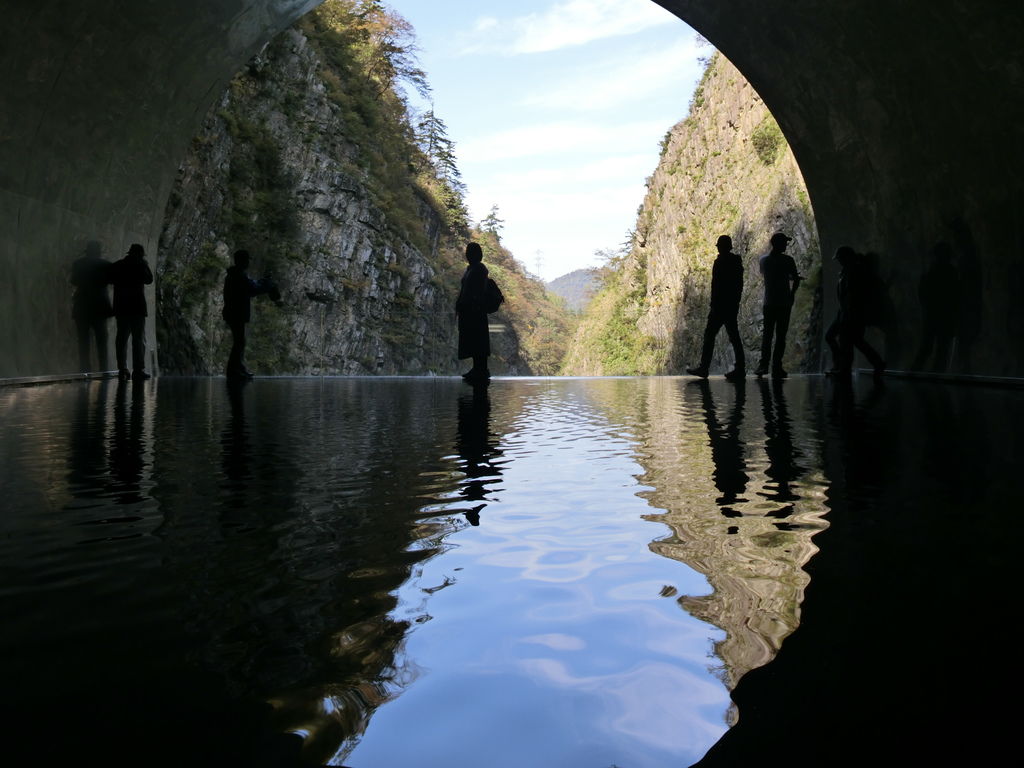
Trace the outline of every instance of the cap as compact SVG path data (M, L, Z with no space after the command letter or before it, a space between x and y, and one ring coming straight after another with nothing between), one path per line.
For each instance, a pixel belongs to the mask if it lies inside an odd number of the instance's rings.
M778 245L784 245L787 243L792 241L792 239L783 233L779 232L773 234L770 240L770 242L773 246Z

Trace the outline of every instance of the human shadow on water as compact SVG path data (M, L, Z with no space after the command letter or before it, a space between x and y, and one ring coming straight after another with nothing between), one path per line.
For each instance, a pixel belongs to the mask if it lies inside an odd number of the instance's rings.
M1013 745L1012 708L1001 706L1014 693L1009 673L986 661L978 640L997 657L1016 642L1004 609L1016 592L1020 518L1006 501L1017 487L1000 457L1011 454L1017 431L996 426L1024 412L1024 398L1015 392L981 398L946 384L932 384L936 397L923 396L920 382L866 383L863 378L832 381L825 396L823 454L828 490L828 527L813 539L819 553L804 566L809 577L799 626L770 663L743 676L731 695L738 708L738 721L697 765L703 766L981 765L996 764ZM973 429L957 428L956 414L969 412Z
M800 477L804 470L795 462L797 453L792 438L792 427L787 407L784 387L781 381L773 380L771 384L760 378L758 383L765 426L765 452L768 458L767 477L775 484L774 488L767 486L758 495L782 505L780 509L768 513L768 516L781 520L794 514L794 504L800 497L794 492L791 483ZM778 522L776 528L787 528L786 523Z
M108 453L112 486L117 504L134 504L144 500L141 482L146 463L143 439L146 404L144 380L126 381L122 379L117 382L114 404L113 422Z
M480 513L486 507L493 484L497 482L501 472L497 460L502 455L490 431L490 414L489 381L473 382L472 394L461 394L458 401L456 447L465 479L460 483L459 496L472 506L463 513L471 526L480 525Z
M251 476L249 461L250 438L245 419L244 390L250 380L246 377L227 377L226 387L230 409L230 413L221 436L222 454L222 464L225 488L228 495L227 509L244 509L247 502L246 492Z
M707 427L713 465L713 480L720 494L716 501L723 516L727 518L741 517L742 513L735 508L735 504L747 501L743 498L748 480L744 456L744 444L740 438L745 404L745 385L741 380L735 388L736 394L728 419L724 424L719 421L709 382L705 378L690 382L691 386L696 386L700 389L702 410Z

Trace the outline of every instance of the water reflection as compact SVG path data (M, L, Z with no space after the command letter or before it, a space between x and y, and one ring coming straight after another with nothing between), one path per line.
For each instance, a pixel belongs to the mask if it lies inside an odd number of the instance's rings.
M784 383L759 384L760 413L748 407L747 389L753 382L734 385L722 380L684 383L667 381L658 385L676 389L677 397L657 396L658 410L650 415L650 431L642 446L643 482L655 488L643 494L650 504L666 513L649 517L669 524L675 535L651 544L652 551L685 563L705 575L712 590L707 594L684 594L678 601L689 613L725 631L725 638L714 642L721 678L731 688L750 670L769 662L799 622L800 608L808 578L803 568L817 550L810 539L825 526L825 485L820 470L810 471L797 466L794 458L799 452L815 455L821 450L814 423L818 382L804 381L799 388L790 386L801 412L801 428L794 436ZM700 456L710 451L712 491ZM694 422L704 424L703 435L693 428Z
M448 380L263 380L237 385L195 378L0 390L0 491L10 503L2 520L0 608L9 619L0 643L8 695L2 721L6 736L32 745L38 763L76 754L101 757L107 764L278 765L682 765L698 761L737 718L727 694L734 688L740 720L708 758L724 765L757 763L759 744L771 743L793 755L792 723L815 722L823 734L833 727L799 706L816 674L838 690L901 677L883 622L911 636L937 613L935 601L924 601L941 558L964 534L949 506L970 506L980 524L1006 527L993 509L976 506L981 486L1006 495L1007 461L1019 439L1010 421L985 416L986 402L941 388L914 389L808 379L737 384L669 379L501 380L475 390ZM915 547L931 559L921 572L900 560ZM924 528L918 522L923 508L949 524ZM1000 407L1020 415L1020 396L1007 392ZM945 625L941 633L968 645L967 631ZM922 654L937 667L948 643ZM1000 592L970 598L991 610ZM87 702L68 717L60 702ZM979 480L974 487L954 480L963 471ZM913 699L927 709L923 687Z
M489 382L473 384L469 394L460 394L458 401L458 426L456 438L456 446L465 480L460 484L459 495L471 505L464 513L466 520L473 526L480 525L480 513L487 505L489 486L495 485L500 476L500 452L490 431L490 415Z

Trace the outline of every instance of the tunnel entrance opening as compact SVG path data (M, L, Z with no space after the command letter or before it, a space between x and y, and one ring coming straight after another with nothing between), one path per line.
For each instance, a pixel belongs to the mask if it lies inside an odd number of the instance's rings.
M355 2L323 5L272 42L242 69L208 114L185 159L170 197L160 243L159 328L164 370L176 373L218 373L227 357L228 332L219 316L220 286L233 249L245 246L256 254L255 274L271 272L286 286L282 304L256 303L249 357L265 373L345 374L451 372L454 328L435 319L448 314L461 266L461 240L471 237L457 155L442 119L427 101L418 114L398 88L403 80L426 93L427 82L411 54L415 42L403 19L382 13L371 28L355 12ZM647 180L647 194L636 220L619 217L630 230L610 269L621 271L604 297L605 303L626 303L624 283L643 283L639 306L626 308L636 329L622 349L598 326L571 351L572 321L533 296L545 293L504 245L504 224L493 212L478 225L477 235L492 243L498 278L517 281L512 292L522 298L502 312L504 334L497 342L497 372L613 374L680 373L697 358L708 293L707 269L718 235L729 234L746 261L747 285L741 320L752 369L759 346L761 280L757 261L774 231L787 230L805 282L799 294L788 366L793 371L818 370L821 327L820 257L810 200L785 138L761 100L730 63L716 56L697 87L690 115L664 136L659 167ZM524 150L497 147L539 131L506 124L517 109L505 107L488 121L502 126L496 134L470 138L471 154L509 155L505 175L532 179L533 188L513 190L512 210L522 208L521 197L546 200L543 217L583 196L592 201L621 197L621 171L610 188L594 169L616 165L617 155L566 161L554 154ZM593 120L562 118L552 102L539 117L560 130L572 126L577 138L595 131ZM590 190L566 194L552 187L576 174L591 178ZM505 86L495 102L515 105L542 98ZM583 237L585 218L573 229L573 210L553 214L563 227ZM473 111L492 115L492 102L484 95L474 101ZM645 166L626 155L637 180L659 161ZM566 92L553 75L538 76L555 94ZM556 169L563 162L590 163L570 171ZM635 115L617 133L641 125ZM594 88L591 99L609 98Z
M952 372L1014 377L1024 372L1024 353L1012 341L1024 328L1024 311L1014 298L1022 289L1021 271L1013 266L1024 247L1019 232L1009 227L1022 200L1019 145L1023 122L1019 87L1021 19L986 2L965 6L952 0L887 10L884 18L869 19L849 0L792 18L751 0L712 4L702 0L662 0L662 5L703 33L738 66L772 109L804 172L826 255L845 244L882 255L906 340L896 365L910 368L931 325L917 293L938 244L948 244L959 270L955 348L946 367ZM107 253L118 253L126 243L140 242L154 252L175 169L202 113L234 71L276 32L314 6L313 2L252 1L241 14L232 3L204 3L199 11L178 7L151 14L120 9L113 25L101 11L86 12L69 2L52 2L43 9L12 7L3 45L5 128L0 160L8 271L20 280L6 282L0 307L6 326L21 330L2 342L3 376L28 376L74 370L76 356L63 307L71 305L66 265L88 240L104 241ZM835 268L825 260L825 298L834 294ZM948 110L948 104L977 104L977 108ZM960 57L936 55L956 49Z

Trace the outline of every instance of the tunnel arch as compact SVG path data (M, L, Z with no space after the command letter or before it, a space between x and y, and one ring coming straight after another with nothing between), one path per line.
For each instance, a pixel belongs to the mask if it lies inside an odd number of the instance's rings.
M907 368L920 322L917 283L935 242L947 241L958 255L963 320L954 364L956 372L1024 376L1024 309L1016 298L1024 289L1024 271L1018 266L1024 243L1015 221L1024 201L1022 85L1024 13L996 0L943 0L889 5L882 14L854 0L654 0L702 33L743 72L775 115L798 160L814 205L824 254L845 243L881 254L908 341L897 365ZM318 0L191 0L173 4L148 1L136 3L11 0L5 3L7 23L0 36L0 234L4 264L0 279L0 323L14 331L0 340L0 377L58 374L76 370L69 314L68 266L91 239L102 242L107 258L116 258L130 242L141 242L153 254L178 162L204 115L231 77L265 42L318 4ZM835 279L834 268L826 259L826 301Z

